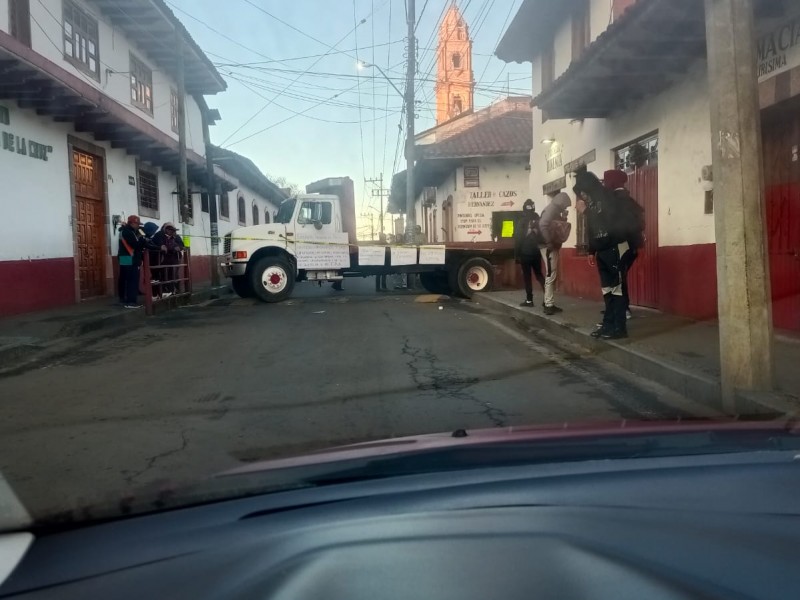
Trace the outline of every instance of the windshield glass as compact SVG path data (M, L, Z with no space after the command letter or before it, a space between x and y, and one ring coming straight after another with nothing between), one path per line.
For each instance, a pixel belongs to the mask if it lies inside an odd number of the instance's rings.
M290 222L294 211L297 200L293 198L285 201L281 204L275 218L275 223L286 224Z
M424 473L444 466L400 457L371 462L379 454L485 438L502 445L505 433L533 430L532 438L647 422L671 431L678 423L768 420L797 412L800 374L800 2L538 1L526 0L295 0L291 2L190 0L0 0L0 207L0 507L4 479L37 521L85 521L187 504L211 486L219 498L243 493L239 477L218 475L251 467L255 489L274 490L279 479L262 462L297 458L326 465L333 447L364 443L348 458L372 467L370 477L398 475L392 464ZM473 451L447 466L491 468L504 453ZM558 461L559 437L551 438L545 460ZM283 473L280 486L307 485Z

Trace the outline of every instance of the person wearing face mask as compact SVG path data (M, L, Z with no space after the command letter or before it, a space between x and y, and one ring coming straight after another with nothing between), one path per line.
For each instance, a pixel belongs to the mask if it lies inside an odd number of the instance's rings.
M560 192L553 197L550 203L543 211L540 222L540 226L543 242L540 247L545 273L545 306L544 311L546 315L552 315L563 312L561 308L555 305L555 286L557 278L561 245L569 238L571 227L567 220L568 209L572 204L571 199L566 193Z
M523 204L523 214L515 227L515 257L521 268L525 287L526 298L519 306L532 308L534 306L532 281L534 275L544 291L545 285L545 280L541 267L540 245L543 241L539 227L540 217L536 211L534 202L530 198Z

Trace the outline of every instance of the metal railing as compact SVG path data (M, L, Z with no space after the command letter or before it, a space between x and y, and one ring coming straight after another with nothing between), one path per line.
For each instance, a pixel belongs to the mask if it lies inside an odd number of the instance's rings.
M147 315L153 315L160 307L175 308L189 303L192 291L190 250L186 248L180 253L178 263L170 262L164 262L164 255L160 252L152 251L153 255L158 257L157 264L151 264L151 251L144 251L143 272L145 303L145 310Z

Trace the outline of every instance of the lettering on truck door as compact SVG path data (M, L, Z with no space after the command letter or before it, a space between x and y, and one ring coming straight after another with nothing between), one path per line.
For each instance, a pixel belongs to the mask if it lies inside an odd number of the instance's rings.
M295 234L298 268L309 270L336 270L350 266L348 239L347 233L338 231L334 203L327 199L314 200L310 199L302 199L300 205L296 220Z

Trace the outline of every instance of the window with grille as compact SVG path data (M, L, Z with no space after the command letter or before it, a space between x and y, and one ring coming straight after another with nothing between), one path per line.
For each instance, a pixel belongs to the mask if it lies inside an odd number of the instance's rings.
M69 0L64 0L62 5L63 9L63 21L64 55L67 60L80 69L88 73L99 80L99 45L98 22L75 4Z
M12 36L22 43L29 47L31 46L31 25L29 0L10 0L9 7L9 14L10 32Z
M219 217L229 221L230 216L229 203L229 194L226 192L220 196L219 211Z
M639 168L649 165L653 165L658 163L658 144L659 140L658 133L656 132L619 148L614 151L615 157L615 168L629 173L634 171Z
M140 166L137 173L138 193L139 211L141 215L155 218L159 218L159 203L158 180L157 172L153 170Z
M131 95L132 104L152 115L153 113L153 99L152 70L140 60L131 54L130 59Z
M171 87L170 108L171 124L171 128L173 132L178 133L179 129L179 124L178 97L177 90Z
M254 201L252 208L253 225L258 225L259 223L259 218L260 212L257 206Z
M241 225L246 225L246 216L245 199L243 196L239 196L237 202L237 213L238 223Z
M572 61L577 61L582 55L585 49L590 43L590 6L588 0L583 0L577 7L572 17Z

